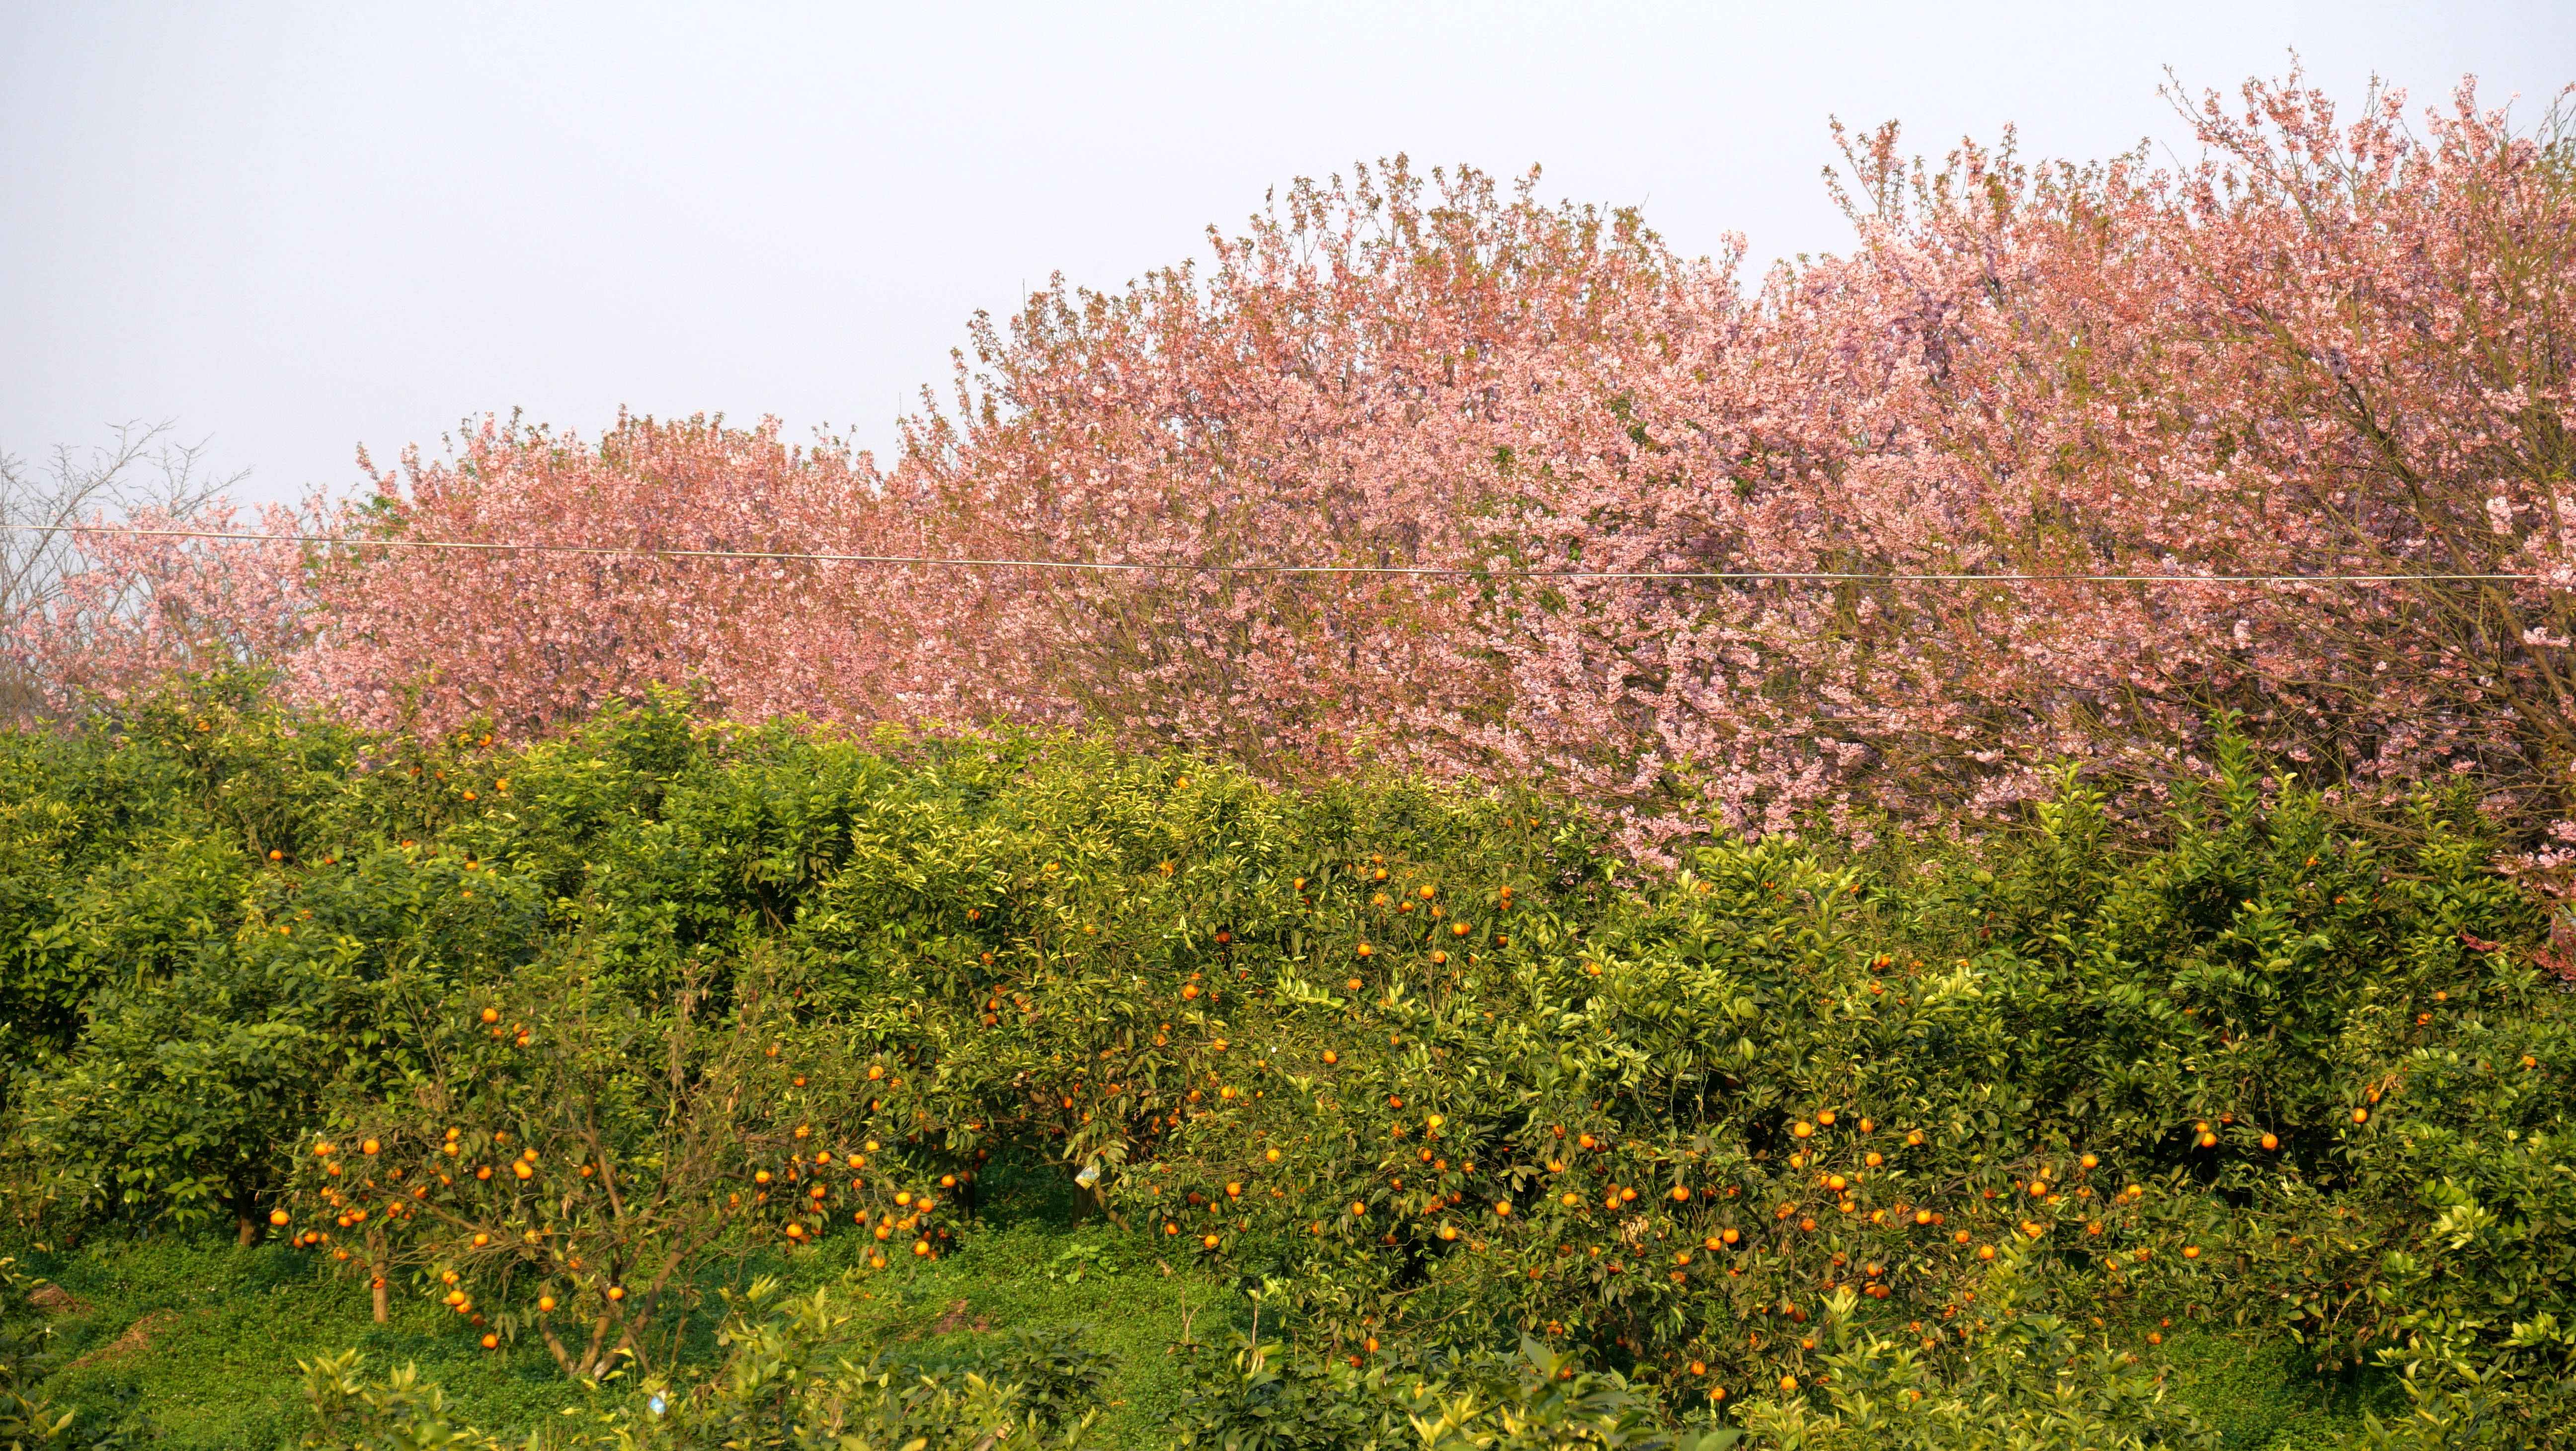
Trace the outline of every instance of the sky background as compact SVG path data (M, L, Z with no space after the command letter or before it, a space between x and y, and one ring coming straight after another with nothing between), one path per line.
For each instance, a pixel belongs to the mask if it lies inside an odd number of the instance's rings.
M2431 103L2469 72L2532 118L2576 75L2576 21L2548 3L1785 4L935 5L137 5L0 0L0 449L23 457L102 439L115 421L170 419L260 499L355 487L358 444L385 461L490 409L596 434L616 413L779 415L797 437L824 423L882 449L924 383L943 382L974 310L1006 311L1052 272L1102 287L1204 252L1210 222L1234 231L1274 185L1394 153L1508 173L1543 164L1545 197L1637 206L1682 251L1714 252L1728 229L1746 233L1754 261L1842 248L1845 228L1821 185L1833 115L1860 129L1896 117L1922 152L2018 124L2026 154L2090 158L2182 135L2159 91L2168 65L2194 90L2282 72L2297 48L2312 80L2351 102L2376 72Z

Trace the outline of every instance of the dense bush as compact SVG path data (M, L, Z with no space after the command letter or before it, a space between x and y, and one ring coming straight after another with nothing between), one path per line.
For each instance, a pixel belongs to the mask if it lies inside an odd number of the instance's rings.
M877 738L696 724L676 702L617 712L529 748L360 736L212 685L61 736L0 740L9 936L44 958L8 1040L13 1192L53 1233L186 1222L221 1207L411 1294L463 1298L459 1333L506 1343L580 1314L566 1369L600 1373L605 1295L647 1246L670 1314L688 1314L706 1257L859 1234L926 1259L968 1234L995 1156L1039 1162L1130 1232L1266 1287L1264 1370L1369 1419L1371 1400L1331 1377L1468 1365L1523 1338L1616 1375L1656 1427L1719 1415L1777 1441L1822 1444L1905 1390L2028 1417L2047 1395L2146 1435L2156 1321L2185 1315L2298 1335L2325 1369L2395 1352L2434 1398L2473 1381L2518 1430L2568 1423L2576 1347L2567 1079L2576 1058L2563 984L2535 961L2544 915L2489 867L2488 828L2467 804L2430 799L2361 831L2236 748L2143 839L2071 781L2023 827L1978 843L1769 841L1701 850L1677 873L1640 875L1561 805L1388 778L1283 794L1222 768L1047 737ZM2062 1345L2094 1368L2063 1386L2044 1373ZM654 1209L610 1204L606 1186L642 1183ZM656 1375L679 1365L639 1336L626 1343Z

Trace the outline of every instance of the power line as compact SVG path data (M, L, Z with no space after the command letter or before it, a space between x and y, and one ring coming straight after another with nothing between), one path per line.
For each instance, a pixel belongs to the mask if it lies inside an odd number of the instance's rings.
M2530 581L2541 576L2525 573L2445 573L2186 575L2058 573L1759 571L1608 571L1408 566L1144 563L661 548L629 546L346 537L63 525L0 524L0 531L84 533L262 543L296 542L355 547L435 549L477 552L520 552L645 558L838 563L910 567L1005 568L1099 572L1149 572L1308 575L1483 577L1618 581L1803 582L2125 583L2171 585L2470 582Z

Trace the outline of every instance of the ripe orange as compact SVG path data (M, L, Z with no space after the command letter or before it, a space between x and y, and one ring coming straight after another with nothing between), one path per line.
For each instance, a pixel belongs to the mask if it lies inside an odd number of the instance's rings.
M556 1305L555 1299L549 1295L541 1295L537 1302L537 1309L542 1313L552 1311Z
M2367 1109L2357 1107L2352 1111L2351 1118L2353 1123L2357 1125L2364 1124L2368 1121L2369 1113Z
M2265 1133L2260 1140L2262 1148L2268 1151L2276 1150L2280 1144L2276 1135L2269 1133Z
M612 1285L606 1291L607 1297L613 1301L621 1301L627 1293L621 1285Z
M2186 1259L2198 1259L2201 1253L2200 1247L2193 1245L2188 1245L2183 1249L2183 1254Z
M488 1333L481 1337L481 1346L488 1350L496 1349L500 1343L497 1334Z
M496 1008L486 1006L481 1010L480 1017L482 1022L488 1025L497 1023L500 1016Z

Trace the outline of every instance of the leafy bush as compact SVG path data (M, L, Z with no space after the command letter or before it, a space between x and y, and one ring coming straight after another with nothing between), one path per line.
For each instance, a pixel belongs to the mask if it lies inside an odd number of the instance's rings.
M404 1268L435 1278L448 1305L494 1343L532 1332L569 1376L596 1377L654 1350L653 1331L682 1323L705 1264L720 1251L815 1242L864 1184L858 1177L834 1205L832 1179L869 1167L861 1144L838 1135L864 1070L812 1048L784 1005L782 986L747 971L734 975L726 1003L712 1003L693 977L658 1011L602 987L576 964L544 964L503 982L416 993L405 978L388 979L384 994L402 1072L382 1083L347 1084L298 1165L296 1191L272 1216L292 1240L328 1251L371 1281L381 1321L391 1277Z
M2466 1366L2533 1427L2564 1421L2576 1274L2568 1246L2570 998L2538 960L2547 914L2494 871L2488 824L2450 797L2360 818L2235 749L2145 837L2071 781L2021 828L1977 843L1774 839L1705 848L1669 876L1638 873L1563 805L1374 777L1279 793L1222 768L1044 737L850 740L819 731L702 727L662 700L537 747L345 738L326 756L268 708L154 707L187 729L0 741L0 776L78 782L100 761L155 793L199 753L278 779L135 805L159 824L115 851L56 852L33 932L132 944L136 968L81 999L86 1029L54 1059L30 1048L14 1109L27 1142L105 1145L120 1121L152 1126L130 1165L102 1146L23 1165L18 1182L65 1225L180 1214L179 1182L288 1212L288 1231L392 1286L394 1267L458 1273L459 1333L503 1341L633 1273L676 1298L714 1255L863 1232L863 1275L968 1235L993 1156L1031 1163L1162 1254L1269 1281L1303 1367L1464 1365L1528 1337L1654 1394L1666 1423L1838 1373L1829 1336L1906 1347L1946 1384L2001 1385L1975 1358L2003 1300L2155 1362L2158 1321L2189 1314L2236 1334L2297 1336L2325 1368L2401 1356ZM195 917L111 893L182 838L208 866ZM581 1166L645 1166L642 1206L610 1207ZM1320 1383L1271 1359L1262 1398L1319 1406ZM567 1369L604 1374L624 1330L564 1342ZM192 1046L266 1036L317 1051L225 1059ZM258 839L223 816L225 794L265 800ZM88 1187L148 1169L151 1200Z
M824 1293L778 1304L776 1282L762 1279L737 1299L717 1337L726 1357L713 1371L684 1390L653 1380L627 1400L530 1436L527 1445L628 1451L735 1451L739 1448L793 1448L799 1451L1072 1451L1093 1419L1034 1404L1019 1384L996 1382L969 1370L907 1375L851 1361L843 1316ZM498 1451L499 1438L449 1422L442 1393L406 1365L381 1382L367 1380L357 1351L302 1366L318 1425L307 1446L363 1451L440 1447Z

